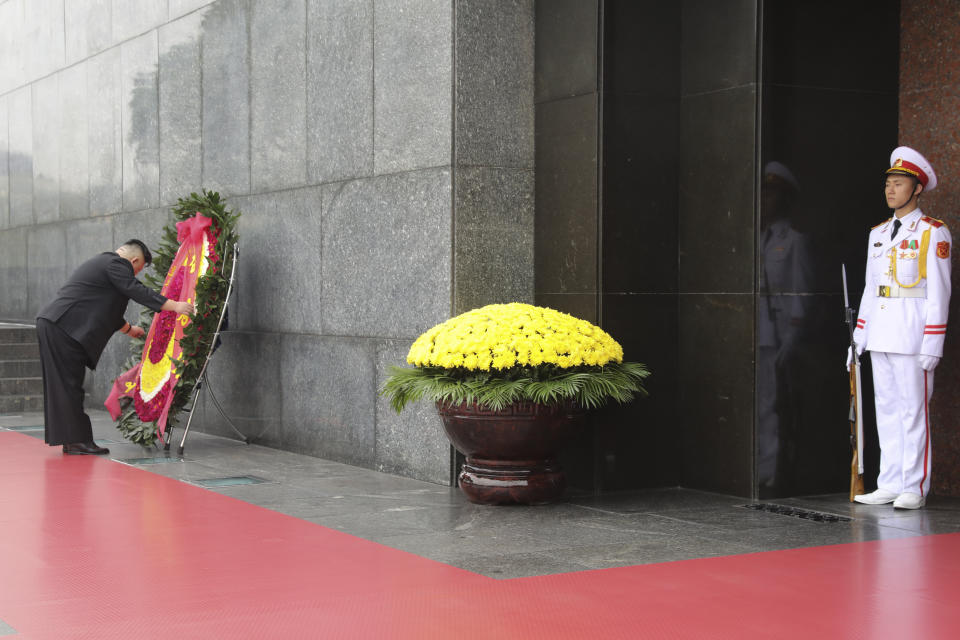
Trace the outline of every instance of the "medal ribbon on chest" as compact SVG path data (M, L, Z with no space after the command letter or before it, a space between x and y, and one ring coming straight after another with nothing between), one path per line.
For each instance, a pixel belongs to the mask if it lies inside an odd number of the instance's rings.
M903 288L912 288L926 278L926 259L930 238L930 232L929 229L923 232L919 246L920 253L919 253L918 276L916 280L910 284L904 284L899 281L897 275L897 251L893 249L890 253L890 267L889 272L896 284ZM900 248L904 250L919 248L916 240L909 240L904 239L900 244Z

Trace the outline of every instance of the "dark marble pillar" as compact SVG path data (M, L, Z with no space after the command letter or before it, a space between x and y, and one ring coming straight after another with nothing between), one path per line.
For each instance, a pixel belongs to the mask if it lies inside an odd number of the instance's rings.
M595 416L597 481L604 491L654 486L674 486L680 483L679 445L682 427L678 413L677 318L678 171L680 156L680 4L649 1L607 0L603 3L602 24L601 142L599 287L601 325L623 344L626 359L646 363L654 373L646 385L651 395L627 405L611 407Z
M547 0L536 3L535 104L536 140L535 287L537 303L571 313L591 321L597 321L598 189L599 84L598 69L599 1Z
M816 0L804 3L765 2L763 8L762 78L759 212L757 258L757 482L761 498L846 490L849 479L848 381L842 365L849 338L842 314L841 265L846 263L852 305L857 307L862 292L868 230L890 215L882 198L882 176L891 150L896 146L898 3L863 0L839 3ZM866 484L875 483L878 464L873 415L871 376L868 358L864 369Z
M701 0L684 1L681 23L681 95L678 268L679 308L678 378L682 435L683 485L746 496L752 495L752 433L755 393L753 369L754 326L756 137L758 8L755 0L718 3Z
M541 2L537 4L536 297L538 303L559 308L599 323L623 344L626 358L647 363L654 373L647 384L651 397L594 413L592 429L565 458L573 486L605 491L680 484L743 494L750 494L752 430L753 266L756 98L756 14L753 0L719 8L708 2L661 3L606 0L599 2Z
M599 198L600 74L599 76L601 0L537 0L535 7L535 188L534 263L536 304L557 309L593 322L598 322L599 306L598 268L600 203ZM579 436L562 457L569 483L576 488L596 489L596 430L592 428Z
M677 181L679 121L679 7L647 1L559 2L551 1L537 4L536 301L598 323L623 344L626 359L645 362L655 373L648 383L650 397L622 407L616 405L592 414L592 426L567 453L563 460L573 487L603 491L679 484L680 465L676 456L680 430L676 413L677 275Z
M626 358L651 365L650 398L595 413L593 428L566 457L574 486L600 491L678 485L751 497L769 497L844 490L849 459L839 265L847 263L854 300L862 290L866 230L887 215L880 198L880 175L895 140L897 2L803 3L689 0L679 3L553 0L537 2L535 295L537 302L598 322L624 345ZM763 188L766 165L773 162L794 191L786 200Z

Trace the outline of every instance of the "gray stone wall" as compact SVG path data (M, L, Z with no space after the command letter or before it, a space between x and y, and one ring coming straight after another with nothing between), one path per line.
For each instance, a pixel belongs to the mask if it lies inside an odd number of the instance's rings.
M420 405L397 416L376 393L389 365L402 363L415 336L453 314L481 304L533 299L533 1L527 0L7 0L0 2L0 320L30 320L76 266L93 254L113 248L131 236L155 245L178 197L203 187L218 191L243 212L238 283L225 342L211 365L211 386L240 430L266 444L443 483L451 482L451 452L433 408ZM122 338L115 338L88 383L95 402L101 401L129 353ZM207 398L193 425L212 432L231 433Z

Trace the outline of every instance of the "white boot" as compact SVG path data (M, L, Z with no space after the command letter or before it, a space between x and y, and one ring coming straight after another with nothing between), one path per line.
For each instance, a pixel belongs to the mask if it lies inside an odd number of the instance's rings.
M854 497L854 500L859 503L871 505L879 505L888 504L895 501L898 497L898 494L878 488L877 490L871 493L858 495Z
M917 494L905 492L899 495L893 503L894 508L901 509L919 509L925 505L925 498Z

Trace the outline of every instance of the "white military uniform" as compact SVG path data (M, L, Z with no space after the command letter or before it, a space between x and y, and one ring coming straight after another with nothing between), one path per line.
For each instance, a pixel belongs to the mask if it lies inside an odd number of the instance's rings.
M921 369L917 355L942 357L947 323L950 292L950 233L942 222L925 216L917 209L903 217L896 236L891 239L895 217L873 228L869 236L865 289L861 300L854 339L858 345L870 351L873 369L877 426L881 455L878 488L894 494L912 493L927 497L930 487L931 453L928 403L933 390L933 372Z

